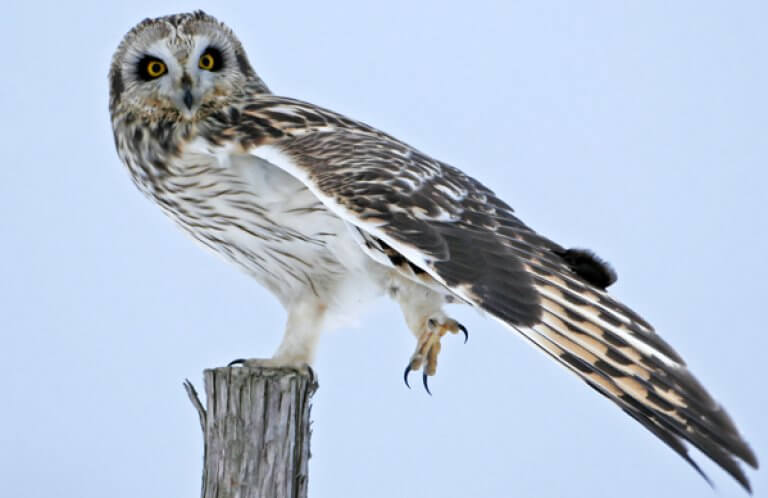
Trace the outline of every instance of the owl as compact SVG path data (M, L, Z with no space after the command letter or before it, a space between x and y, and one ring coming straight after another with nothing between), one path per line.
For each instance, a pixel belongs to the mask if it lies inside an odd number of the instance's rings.
M252 276L275 295L288 313L283 339L273 356L239 361L250 366L287 366L302 369L311 364L320 333L380 294L398 302L407 328L415 337L415 349L405 365L405 383L410 371L421 371L424 385L435 372L442 339L448 333L468 335L466 328L446 314L445 303L456 303L474 307L525 339L617 405L701 472L688 453L687 443L698 448L749 490L749 483L738 460L757 468L757 459L729 417L687 369L684 361L643 318L610 295L606 289L617 279L613 270L590 251L563 247L525 225L493 191L466 174L369 125L306 102L272 94L253 69L242 46L229 28L200 11L144 20L127 33L114 54L109 75L111 118L117 152L137 187L195 240Z

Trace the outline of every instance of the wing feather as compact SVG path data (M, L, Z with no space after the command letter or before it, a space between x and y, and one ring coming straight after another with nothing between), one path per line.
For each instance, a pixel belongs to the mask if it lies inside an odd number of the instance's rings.
M407 261L409 267L426 274L462 300L488 313L507 327L516 331L617 405L676 452L706 478L688 454L684 440L698 448L749 490L749 483L736 458L756 468L757 459L728 416L685 367L683 360L639 315L587 280L561 256L565 249L526 226L509 207L489 189L457 169L433 159L382 132L329 111L294 100L271 96L250 96L236 112L223 112L211 121L219 124L202 132L211 144L225 143L224 137L240 136L240 151L260 157L299 179L333 212L353 226L361 246L377 241L392 259Z

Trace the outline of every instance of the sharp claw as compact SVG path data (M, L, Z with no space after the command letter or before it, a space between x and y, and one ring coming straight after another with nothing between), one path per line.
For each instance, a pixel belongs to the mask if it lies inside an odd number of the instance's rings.
M242 358L238 358L229 362L227 366L230 367L234 366L235 365L244 365L246 362L246 360Z
M466 344L469 336L468 331L462 324L458 323L457 324L458 327L464 335L465 337L464 343Z
M404 374L404 381L407 387L410 389L411 387L409 384L408 380L408 376L411 370L411 366L410 361L409 363L405 369Z
M430 390L429 391L428 382L428 377L426 373L423 373L423 384L426 391L431 397L432 394Z

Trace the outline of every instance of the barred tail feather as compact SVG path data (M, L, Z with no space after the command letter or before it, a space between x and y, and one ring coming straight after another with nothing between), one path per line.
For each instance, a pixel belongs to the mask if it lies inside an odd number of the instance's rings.
M538 280L536 285L541 295L542 314L539 322L529 327L522 327L496 317L504 325L522 334L542 350L578 376L597 391L610 399L683 458L711 484L709 479L688 453L684 440L696 447L720 466L751 493L750 483L736 459L740 459L754 468L758 467L756 456L742 438L727 413L712 398L681 362L674 361L669 353L671 349L667 344L662 350L654 350L649 341L637 338L637 330L625 316L609 322L599 318L605 311L592 305L576 304L566 299L555 299L551 283ZM607 302L613 300L604 293L600 298Z
M492 191L459 170L434 159L371 127L309 104L280 97L254 97L234 112L217 114L223 121L208 140L229 136L234 128L244 137L239 145L262 161L274 165L301 181L330 211L356 228L360 236L355 238L366 253L383 264L405 269L406 274L433 288L448 289L455 297L482 310L526 337L628 413L701 472L688 454L685 440L700 449L749 490L749 483L736 459L757 468L757 460L725 412L687 370L684 361L640 316L604 292L616 275L588 251L565 249L530 229Z

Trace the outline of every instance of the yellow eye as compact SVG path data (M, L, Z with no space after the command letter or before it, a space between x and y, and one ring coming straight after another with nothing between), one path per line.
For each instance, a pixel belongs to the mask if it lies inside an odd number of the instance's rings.
M148 61L146 68L148 75L154 78L158 77L162 75L166 72L166 67L164 63L158 60Z
M199 60L199 68L209 71L213 70L215 66L215 60L213 55L209 53L204 53Z
M137 69L138 75L142 80L147 81L157 78L163 75L167 72L167 67L164 62L157 58L147 55L138 62Z
M216 72L222 69L224 61L222 52L217 48L213 46L208 46L200 57L198 63L199 68L207 71Z

